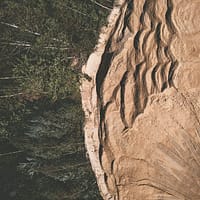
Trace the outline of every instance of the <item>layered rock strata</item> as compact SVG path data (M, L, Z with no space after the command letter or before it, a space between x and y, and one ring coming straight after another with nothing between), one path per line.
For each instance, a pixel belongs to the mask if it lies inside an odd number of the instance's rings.
M85 141L91 164L97 180L102 196L106 200L168 200L177 199L196 200L200 199L200 45L200 0L123 0L117 2L109 17L107 26L102 29L98 45L83 68L83 72L87 78L83 80L81 88L83 109L85 113Z

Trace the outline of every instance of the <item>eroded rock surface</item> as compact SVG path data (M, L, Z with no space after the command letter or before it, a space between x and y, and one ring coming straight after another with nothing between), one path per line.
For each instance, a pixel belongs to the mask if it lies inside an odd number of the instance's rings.
M105 200L151 200L183 199L200 200L200 45L200 0L123 0L117 2L108 20L108 26L103 28L95 52L91 54L86 65L82 71L92 79L82 80L82 100L86 118L85 127L85 140L92 167L96 175L101 194Z

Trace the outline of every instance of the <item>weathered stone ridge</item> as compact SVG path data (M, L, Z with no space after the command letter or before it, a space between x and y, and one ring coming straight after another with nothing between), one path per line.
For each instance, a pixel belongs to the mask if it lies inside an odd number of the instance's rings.
M187 199L196 200L200 199L200 49L199 45L200 39L200 0L125 0L117 2L108 20L108 26L103 28L96 50L92 53L83 69L84 73L91 77L91 80L82 80L82 100L86 118L85 125L85 140L92 167L96 175L101 193L104 199L123 200L148 200Z

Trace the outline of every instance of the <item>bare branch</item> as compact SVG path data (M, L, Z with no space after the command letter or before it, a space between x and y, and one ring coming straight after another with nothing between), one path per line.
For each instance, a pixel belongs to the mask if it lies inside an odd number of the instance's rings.
M0 154L0 157L6 156L15 155L21 153L23 153L23 151L14 151L16 152L12 152Z
M34 35L37 36L41 36L41 34L40 33L31 31L27 29L24 30L18 26L17 25L4 22L0 22L0 24L13 28L20 30L18 31L23 31ZM63 41L56 38L51 38L55 41Z
M17 41L15 42L0 42L0 44L7 45L9 45L17 47L31 48L32 47L30 43L22 43ZM69 50L73 48L66 47L62 47L50 46L46 46L44 47L39 47L41 48L48 49L57 50L55 49L64 50Z
M4 42L0 44L6 45L17 46L26 47L30 47L32 46L28 43L23 43L13 42L7 43Z
M0 80L5 80L18 79L22 79L24 77L0 77Z
M0 96L0 99L6 98L10 98L20 96L24 94L25 93L15 93L17 94L8 95Z
M103 8L110 11L113 9L111 8L110 8L101 4L94 0L90 0L90 1L99 6L102 8Z
M6 25L6 26L10 27L21 30L22 29L18 26L14 24L10 24L5 22L0 22L2 25ZM26 29L23 31L30 33L34 35L39 36L42 34L35 32L34 32L27 29Z

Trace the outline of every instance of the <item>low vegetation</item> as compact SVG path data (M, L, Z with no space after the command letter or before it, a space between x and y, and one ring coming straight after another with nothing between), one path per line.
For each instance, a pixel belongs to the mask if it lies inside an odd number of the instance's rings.
M0 5L0 117L0 197L5 200L41 200L100 199L94 176L85 155L84 141L82 132L83 120L79 90L79 83L82 76L80 71L89 54L95 46L100 28L105 22L114 1L109 0L57 0L53 1L47 0L1 0Z

